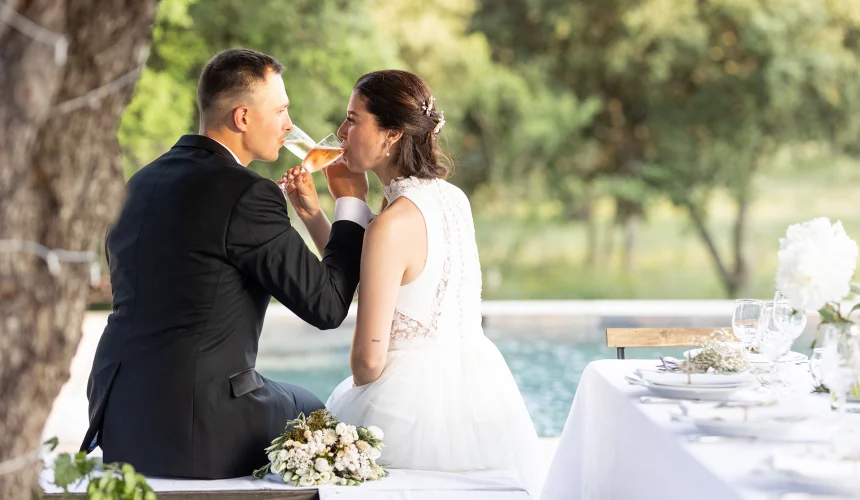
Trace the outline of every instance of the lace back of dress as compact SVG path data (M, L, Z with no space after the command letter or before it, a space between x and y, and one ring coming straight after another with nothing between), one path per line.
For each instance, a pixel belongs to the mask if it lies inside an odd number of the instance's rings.
M423 285L434 288L433 298L428 321L423 323L396 309L391 332L391 340L407 340L417 338L461 339L470 332L480 331L480 295L481 277L471 213L465 195L455 187L443 181L422 181L406 179L392 184L385 192L391 202L399 196L408 194L413 190L420 190L420 196L409 196L421 202L420 208L429 227L433 221L427 221L427 217L433 217L438 221L437 230L432 232L428 231L428 264L441 262L437 280ZM439 238L443 241L431 242L429 238ZM431 252L441 252L443 255L431 255Z

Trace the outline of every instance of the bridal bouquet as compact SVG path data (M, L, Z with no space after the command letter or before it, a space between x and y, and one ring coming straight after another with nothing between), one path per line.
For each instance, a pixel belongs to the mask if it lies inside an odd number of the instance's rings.
M858 305L843 317L840 304L854 292L860 291L852 282L858 257L858 247L856 242L849 238L840 221L832 224L829 219L822 217L800 224L791 225L787 230L786 237L780 239L780 249L778 253L779 266L777 271L776 288L784 294L795 311L816 310L820 312L821 322L841 326L853 324L848 318Z
M261 479L270 473L279 474L286 483L292 482L296 486L335 485L356 485L369 480L378 480L390 474L375 462L381 455L383 432L376 426L358 427L339 422L328 410L323 409L312 412L307 418L301 413L297 419L287 422L284 433L272 441L272 445L265 449L270 463L253 472L254 477Z

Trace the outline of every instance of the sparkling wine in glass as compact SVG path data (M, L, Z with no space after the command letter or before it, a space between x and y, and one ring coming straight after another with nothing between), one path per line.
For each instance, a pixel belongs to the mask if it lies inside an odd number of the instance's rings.
M284 146L295 155L303 160L302 167L307 171L312 173L321 170L340 158L343 154L344 150L340 141L335 134L330 134L318 143L313 141L307 134L298 127L293 126L286 138Z
M298 157L303 160L315 146L316 142L307 134L303 130L296 126L293 126L286 137L284 145L287 149Z
M334 134L330 134L314 146L303 160L302 167L307 171L313 173L323 169L340 158L344 153L344 149L339 139Z
M742 342L749 345L755 340L758 329L759 322L764 305L762 301L753 299L740 299L735 301L735 305L732 320L732 327L735 337Z

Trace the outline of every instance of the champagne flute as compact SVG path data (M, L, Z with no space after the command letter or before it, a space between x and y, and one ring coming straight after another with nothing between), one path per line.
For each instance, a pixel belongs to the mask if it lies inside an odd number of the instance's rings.
M297 126L293 126L287 135L284 144L286 148L298 157L303 160L314 147L316 143L310 136Z
M335 134L329 134L312 148L302 162L302 167L307 171L311 173L322 170L342 157L344 153L344 149L340 140Z
M302 166L306 171L311 173L319 171L323 169L341 157L344 152L340 139L334 134L330 134L320 141L315 143L308 135L297 126L293 126L288 134L284 143L285 147L298 157L302 159Z

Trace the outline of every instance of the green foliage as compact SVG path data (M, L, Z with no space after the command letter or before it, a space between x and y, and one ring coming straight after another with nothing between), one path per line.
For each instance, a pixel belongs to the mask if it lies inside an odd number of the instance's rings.
M161 0L155 27L152 54L118 133L129 175L168 149L181 134L197 131L196 84L200 69L217 50L241 46L272 54L283 62L293 121L317 139L335 130L342 121L352 85L362 73L383 68L403 68L420 74L431 86L448 121L441 138L457 164L452 181L470 194L478 222L511 210L530 212L510 225L520 228L506 248L516 254L550 220L568 225L586 220L591 229L606 221L618 227L638 217L654 224L669 199L688 222L655 227L655 234L670 226L678 232L663 235L662 246L670 241L687 249L683 259L711 264L719 271L698 289L697 296L716 296L719 282L731 294L746 282L748 291L772 286L772 277L763 278L766 269L745 262L756 255L752 243L771 241L753 237L750 208L771 185L762 181L777 172L821 171L826 158L860 154L860 3L853 0L708 0L603 0L599 1L533 0L441 0L437 2L364 0ZM580 262L535 263L527 251L504 277L521 277L521 284L498 293L506 297L580 296L598 298L625 293L651 297L668 287L643 285L642 279L608 268L582 271ZM298 161L284 149L278 163L254 162L250 167L274 179ZM533 269L547 266L570 269L545 278L559 282L555 292L544 290ZM596 250L596 230L572 240L561 251L565 259L583 245ZM494 267L508 258L494 255L501 237L482 243L482 259ZM618 280L607 285L573 283L576 279L605 280L612 275ZM648 268L649 280L670 281L654 266ZM371 203L375 207L382 189L372 180ZM678 243L699 237L703 248ZM664 264L663 272L674 273L673 264ZM648 259L648 250L635 250Z
M156 495L146 481L144 476L136 472L133 466L129 464L117 464L100 465L100 460L93 458L88 458L85 452L79 452L73 455L66 453L59 454L53 464L54 472L54 484L63 489L65 494L69 494L69 487L84 481L88 481L86 496L87 500L156 500Z

